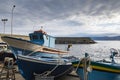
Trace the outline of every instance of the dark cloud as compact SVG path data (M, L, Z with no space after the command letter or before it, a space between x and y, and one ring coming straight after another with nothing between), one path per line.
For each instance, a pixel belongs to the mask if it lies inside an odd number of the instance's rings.
M108 16L112 14L113 13L120 13L119 11L120 1L118 0L92 0L91 4L89 5L92 5L88 8L90 8L88 12L89 12L88 15L89 13L94 16L95 15L107 15Z
M72 16L75 16L82 17L79 15L84 14L86 16L93 16L91 17L98 16L107 16L109 18L114 17L113 14L114 13L119 14L120 12L120 0L0 0L0 17L2 18L4 17L9 19L8 25L9 23L10 25L11 15L12 6L15 5L16 5L14 12L14 24L16 27L14 28L20 27L24 28L22 27L28 26L28 24L40 23L40 24L54 20L64 20L63 25L74 26L82 26L87 22L82 22L80 18L79 23L78 20L66 20L68 19Z
M49 20L59 18L65 18L69 16L77 14L82 14L80 13L93 16L96 15L110 15L110 14L115 12L119 13L120 5L120 0L17 0L13 2L15 3L13 4L16 4L16 12L19 12L17 13L22 15L20 16L30 16L34 18L38 17L39 18L47 20L47 19ZM10 0L1 0L2 3L0 3L0 12L3 13L7 11L10 12L10 6L7 6L10 4Z
M120 1L120 0L16 0L17 1L14 1L15 6L16 4L16 11L19 16L21 13L21 17L23 16L28 18L31 17L31 19L35 19L48 20L65 18L70 16L73 15L82 14L80 13L93 16L98 15L110 15L112 13L120 13L119 11ZM1 0L0 7L1 7L0 9L1 13L3 13L7 11L10 12L10 6L8 5L11 5L10 0Z
M22 14L22 13L26 13L26 17L28 13L28 16L31 16L36 18L36 17L47 20L47 19L49 20L59 18L57 19L64 18L65 18L69 16L82 13L83 14L94 16L95 15L109 15L114 12L119 13L118 10L119 12L120 1L118 0L19 0L16 2L16 6L20 6L22 11L22 9L26 11L24 12L18 12Z
M60 21L58 25L65 26L73 27L82 26L84 25L84 23L72 20L65 20L61 22Z

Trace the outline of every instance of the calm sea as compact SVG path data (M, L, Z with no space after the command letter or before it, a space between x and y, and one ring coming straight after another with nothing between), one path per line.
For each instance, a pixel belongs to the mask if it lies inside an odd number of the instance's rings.
M72 44L72 47L70 48L69 55L72 55L80 58L84 57L85 52L86 53L90 53L88 54L90 55L92 59L108 59L111 53L110 54L110 49L113 48L117 49L119 52L120 54L120 41L95 41L98 43L92 44ZM66 50L68 45L66 44L56 44L56 48L64 50ZM120 58L118 58L117 60L119 63L120 59Z

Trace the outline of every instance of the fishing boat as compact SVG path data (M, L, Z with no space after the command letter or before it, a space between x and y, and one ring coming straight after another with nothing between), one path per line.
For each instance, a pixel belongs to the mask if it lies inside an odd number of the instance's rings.
M70 72L71 72L72 68L72 63L67 59L60 57L63 55L68 53L68 51L64 51L56 49L55 48L55 38L49 35L41 29L39 30L29 34L30 40L25 40L18 38L16 38L8 36L3 36L1 37L3 41L5 41L9 46L16 58L18 67L20 72L25 79L26 80L33 80L35 79L35 75L38 74L44 76L55 76L53 77L57 78L66 74Z
M111 62L109 61L104 60L96 61L89 60L91 59L87 57L84 58L80 61L75 61L74 60L73 65L76 69L76 73L79 75L80 79L81 80L120 80L120 64L115 63L114 58L115 54L113 54L112 56L111 54L112 61Z

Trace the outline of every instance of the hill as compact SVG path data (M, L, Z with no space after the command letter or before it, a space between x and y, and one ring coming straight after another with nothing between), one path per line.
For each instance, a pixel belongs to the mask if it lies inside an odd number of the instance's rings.
M120 40L120 36L116 36L112 37L104 36L106 37L90 37L94 40Z

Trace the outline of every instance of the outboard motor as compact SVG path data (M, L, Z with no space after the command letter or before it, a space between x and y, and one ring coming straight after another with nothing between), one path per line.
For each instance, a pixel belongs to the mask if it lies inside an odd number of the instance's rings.
M115 63L114 57L118 54L117 50L113 48L111 48L110 51L111 53L110 58L112 63Z

